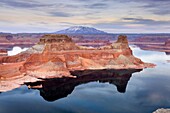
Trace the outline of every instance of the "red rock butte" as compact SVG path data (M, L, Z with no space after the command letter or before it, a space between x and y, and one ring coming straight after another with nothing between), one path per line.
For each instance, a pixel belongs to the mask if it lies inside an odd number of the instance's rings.
M71 71L80 70L84 70L91 69L89 70L104 69L141 69L149 67L154 67L155 65L154 64L146 63L143 62L139 59L133 56L132 51L129 47L127 37L123 35L119 36L117 41L114 43L110 45L96 48L81 46L76 45L72 40L71 38L66 35L47 34L49 35L43 35L40 39L39 43L34 46L26 51L21 53L14 56L12 56L0 57L0 78L4 80L25 77L33 77L37 79L42 78L52 78L69 77L73 77L70 72Z

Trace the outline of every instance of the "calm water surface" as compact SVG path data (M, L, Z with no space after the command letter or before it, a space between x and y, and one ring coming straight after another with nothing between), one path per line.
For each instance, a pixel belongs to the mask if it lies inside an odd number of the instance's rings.
M131 71L124 70L120 71L110 70L91 72L84 72L88 76L80 77L74 80L72 79L63 79L49 80L42 83L41 82L33 83L26 84L19 88L11 91L0 93L0 113L150 113L154 111L159 108L170 108L170 63L167 62L168 58L170 61L170 56L167 56L165 53L161 52L145 51L138 48L133 48L134 55L142 59L143 61L155 63L157 65L156 68L151 69L137 70L129 70ZM78 75L83 72L72 72ZM40 85L43 85L43 88L36 88ZM34 89L30 89L29 90L27 86L32 86L30 87Z

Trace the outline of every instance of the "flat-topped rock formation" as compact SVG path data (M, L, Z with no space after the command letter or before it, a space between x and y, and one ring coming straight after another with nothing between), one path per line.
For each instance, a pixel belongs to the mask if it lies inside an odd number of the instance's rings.
M31 76L37 78L50 78L71 77L75 77L71 75L70 71L80 70L84 70L89 69L89 70L104 69L141 69L149 67L154 67L154 64L146 63L143 62L139 59L133 56L132 51L129 47L128 44L127 37L122 35L119 36L117 42L114 43L110 45L96 48L86 47L76 45L67 35L44 35L40 40L40 42L36 45L26 51L14 56L2 57L0 59L0 78L4 80L6 79L10 79L25 76Z
M139 42L135 43L133 44L135 44L139 47L144 50L148 50L157 51L169 53L170 51L170 37L161 37L163 38L159 37L157 40L156 36L154 40L154 37L152 38L149 40L148 39L148 43L146 39L145 41L147 42L144 42L141 40L144 38L138 39L136 40ZM153 41L150 40L152 39Z
M150 45L140 46L140 45L138 46L145 50L149 50L158 51L169 53L170 51L170 39L168 39L164 44L154 45Z
M54 34L48 34L50 35L45 35L40 38L39 44L44 44L51 43L49 44L54 43L58 43L63 42L64 43L69 42L73 42L71 38L66 35L57 35L57 36Z

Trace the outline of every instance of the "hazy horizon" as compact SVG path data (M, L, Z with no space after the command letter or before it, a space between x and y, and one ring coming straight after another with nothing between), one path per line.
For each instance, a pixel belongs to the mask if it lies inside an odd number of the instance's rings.
M45 32L46 33L53 32L67 28L73 26L84 26L93 27L97 29L105 31L109 33L170 33L170 11L169 7L170 1L168 0L144 0L140 1L134 0L92 0L94 1L87 0L81 1L83 0L59 0L55 1L51 0L46 1L44 0L26 0L28 1L20 0L0 0L0 32L21 33L41 33Z

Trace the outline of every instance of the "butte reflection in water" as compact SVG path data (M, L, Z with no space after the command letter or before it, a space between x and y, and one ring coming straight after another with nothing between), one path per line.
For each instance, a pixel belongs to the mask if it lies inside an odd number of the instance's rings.
M27 87L33 89L37 89L40 91L40 95L47 101L53 101L66 97L73 92L73 91L76 86L90 82L100 81L98 82L101 83L107 83L115 85L117 87L117 91L121 93L125 93L128 82L130 79L133 73L142 71L142 69L137 69L119 70L115 70L111 69L113 70L94 70L76 71L72 71L71 74L78 77L76 78L61 78L51 79L47 79L43 81L40 81L32 83L26 83Z

